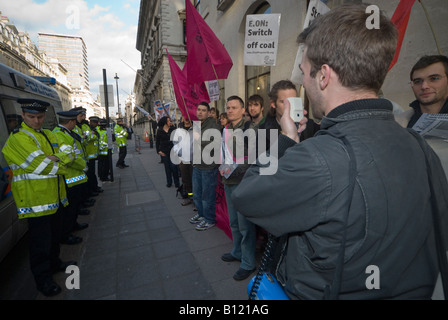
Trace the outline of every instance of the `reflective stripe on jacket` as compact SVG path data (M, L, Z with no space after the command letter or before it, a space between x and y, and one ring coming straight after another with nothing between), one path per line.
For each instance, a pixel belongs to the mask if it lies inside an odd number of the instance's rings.
M114 131L117 145L119 146L117 147L123 147L127 145L127 138L128 134L127 130L123 127L117 124L116 124L114 128Z

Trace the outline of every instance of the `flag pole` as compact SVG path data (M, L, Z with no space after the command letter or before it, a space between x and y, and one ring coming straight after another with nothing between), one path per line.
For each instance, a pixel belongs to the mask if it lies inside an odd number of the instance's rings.
M432 32L434 38L436 43L437 49L439 54L442 55L442 51L439 45L436 33L435 32L429 16L429 15L425 6L421 0L418 0L420 3L423 9L428 22Z
M190 121L191 124L191 120L188 110L188 108L185 102L183 95L181 93L181 97L184 104L185 110L187 114L188 118Z

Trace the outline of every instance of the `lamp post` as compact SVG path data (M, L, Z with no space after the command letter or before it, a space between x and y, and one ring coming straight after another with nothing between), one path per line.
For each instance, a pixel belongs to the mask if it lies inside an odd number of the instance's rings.
M118 112L120 118L121 116L121 112L119 98L118 82L119 76L118 78L117 72L114 78L116 80L117 94L117 98Z

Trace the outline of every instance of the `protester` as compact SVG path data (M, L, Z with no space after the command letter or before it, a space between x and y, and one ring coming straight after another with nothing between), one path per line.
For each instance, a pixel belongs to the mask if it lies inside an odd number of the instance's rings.
M250 117L250 121L246 121L245 127L246 125L245 129L251 128L257 130L260 125L264 123L265 119L264 114L263 116L264 106L264 99L259 95L253 95L248 98L247 103L247 107L246 112L248 112Z
M395 53L397 41L397 30L388 17L380 13L380 29L367 29L365 23L367 18L366 5L342 5L319 17L300 35L298 41L306 46L300 68L304 75L303 84L308 96L313 114L322 119L321 129L315 136L300 143L295 124L289 116L289 103L284 103L284 112L280 121L282 132L278 139L278 169L276 175L260 175L261 166L256 164L251 167L231 197L236 209L254 223L276 236L288 234L287 242L275 274L289 297L295 299L339 298L344 299L430 299L433 292L438 272L436 250L434 244L433 215L424 152L413 135L394 121L391 102L377 97ZM431 168L440 174L446 189L446 179L438 158L424 142L432 160ZM371 266L379 269L381 281L373 290L367 284ZM446 205L439 210L446 216L448 209ZM439 190L439 194L447 194L448 190Z
M410 129L416 123L423 113L429 113L433 114L442 113L448 113L448 57L441 55L433 55L431 56L425 56L419 59L417 63L413 67L410 74L411 82L411 86L416 99L410 105L413 111L413 114L407 125Z
M182 188L181 192L183 193L184 200L180 205L185 206L193 203L193 199L192 178L193 170L192 159L187 155L182 155L189 159L187 160L183 160L179 163L179 167L181 174ZM188 140L192 139L192 134L193 126L191 121L189 118L185 118L180 125L181 129L188 131L189 137L188 135ZM191 137L190 135L191 132Z
M171 134L174 129L171 125L171 120L168 116L164 116L159 120L158 125L158 129L156 139L156 151L161 157L165 170L167 186L168 188L172 186L173 180L176 188L180 188L179 174L177 165L173 164L171 160L170 152L173 147L173 143L170 139Z
M217 130L219 134L219 128L215 118L210 117L210 105L206 102L200 102L197 108L197 117L200 124L200 128L193 128L193 151L201 156L200 161L196 162L193 157L193 172L192 176L193 188L193 200L198 212L189 220L191 224L196 224L196 230L203 231L210 229L216 225L216 216L215 212L216 206L216 188L218 180L218 162L214 161L206 162L204 158L204 150L210 144L212 139L203 139L204 133L209 130ZM216 157L214 153L209 156Z
M221 129L223 129L228 123L227 112L226 114L225 112L220 114L220 121Z
M289 80L280 80L273 85L269 94L270 102L270 108L268 113L264 122L259 125L259 128L266 130L266 149L269 150L271 145L276 142L281 130L280 121L284 113L284 104L288 97L297 97L298 94L296 86ZM319 129L319 125L309 118L305 129L301 132L300 137L301 141L313 136ZM272 136L273 140L270 140Z
M243 177L247 169L250 165L247 160L248 154L248 143L244 141L242 133L245 125L244 115L245 111L243 100L237 96L232 96L227 99L226 108L229 124L223 131L223 156L224 160L219 169L224 186L228 210L230 227L232 232L233 247L231 252L223 254L221 258L225 261L241 261L240 267L232 277L236 280L244 280L255 271L256 265L255 255L256 251L256 229L254 224L241 215L230 200L232 195ZM242 151L243 159L237 157L238 151Z
M67 172L66 166L72 162L75 157L72 147L65 145L59 145L57 139L51 131L42 128L46 117L46 113L49 103L32 99L22 99L17 101L21 104L23 121L20 127L15 129L8 139L2 151L7 162L13 174L11 188L18 210L18 219L28 219L29 255L31 270L38 290L46 296L54 296L61 292L61 288L53 279L53 272L65 271L66 267L77 263L74 261L62 262L59 256L60 250L61 219L68 204L64 176Z

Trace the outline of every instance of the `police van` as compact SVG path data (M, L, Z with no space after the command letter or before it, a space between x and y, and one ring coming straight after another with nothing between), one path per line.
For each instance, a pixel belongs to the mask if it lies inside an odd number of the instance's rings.
M50 103L43 128L52 130L58 124L57 112L62 111L62 104L59 95L55 89L44 83L4 65L0 63L0 150L2 149L10 134L22 121L22 111L17 99L37 99ZM27 231L27 223L26 219L19 220L15 203L10 190L11 172L6 161L0 151L0 167L1 165L0 178L0 263Z

